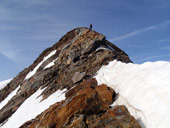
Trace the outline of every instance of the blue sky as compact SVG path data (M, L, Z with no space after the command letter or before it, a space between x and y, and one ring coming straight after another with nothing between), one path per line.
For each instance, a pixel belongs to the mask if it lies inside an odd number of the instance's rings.
M161 60L170 61L170 0L88 0L84 1L76 0L2 0L0 6L0 80L4 80L16 76L21 71L32 63L44 49L52 45L56 42L67 32L76 27L89 27L89 24L93 23L93 29L105 35L108 40L115 44L126 52L134 63L142 63L148 61L156 61Z

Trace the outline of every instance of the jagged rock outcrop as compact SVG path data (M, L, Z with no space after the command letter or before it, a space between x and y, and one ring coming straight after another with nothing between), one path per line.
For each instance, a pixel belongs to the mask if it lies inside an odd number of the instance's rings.
M109 87L105 85L101 85L97 86L97 81L94 79L90 79L86 81L83 81L80 85L81 87L81 91L79 86L75 87L76 88L80 91L75 91L72 96L69 97L64 101L60 103L57 103L53 105L47 110L40 115L35 119L27 122L20 127L21 128L115 128L140 128L139 124L136 121L129 113L125 106L116 106L115 108L111 108L110 106L113 102L116 95L115 91Z
M112 90L106 90L109 88L105 86L107 85L96 86L97 84L93 81L92 83L90 82L90 87L86 87L89 83L86 85L83 81L87 79L92 78L95 74L102 66L107 64L114 59L127 63L131 62L131 61L126 53L108 41L107 41L105 36L87 28L78 28L69 32L64 36L55 44L51 47L42 52L42 53L34 62L31 66L25 69L10 82L4 89L0 90L0 102L4 100L9 94L19 86L20 86L18 92L0 111L0 123L2 123L8 119L20 106L26 99L37 91L40 87L45 89L42 94L44 100L52 94L59 89L62 90L67 88L66 100L60 103L56 103L55 105L51 106L47 112L55 108L55 112L61 111L64 107L60 109L56 107L63 106L67 107L75 97L77 98L83 95L85 99L83 100L88 101L89 99L91 104L92 102L92 106L89 106L89 111L87 110L88 106L86 103L86 108L79 106L78 110L73 113L75 114L68 115L64 115L70 117L63 117L59 119L59 117L51 117L59 120L65 119L69 120L73 119L79 122L84 120L84 116L89 115L88 119L89 117L96 113L89 114L92 108L95 107L95 103L97 104L96 108L98 112L105 111L102 115L103 116L97 115L94 120L97 120L102 117L104 118L109 108L109 106L113 101L113 99L109 99L109 104L100 97L105 97L102 93L103 89L109 92L115 92ZM127 110L123 106L119 106L117 110L127 114ZM65 127L71 127L72 124L62 124L65 123L61 121L62 123L58 126ZM36 118L40 120L39 124L49 121L43 121L38 118ZM110 109L110 111L114 113L115 109ZM50 121L48 125L52 127ZM79 114L77 119L76 114ZM26 124L31 124L28 121ZM30 122L36 122L35 120ZM54 125L59 128L56 124ZM90 94L85 94L88 92ZM90 101L93 99L95 101ZM80 114L85 114L83 116ZM133 118L129 115L131 119Z

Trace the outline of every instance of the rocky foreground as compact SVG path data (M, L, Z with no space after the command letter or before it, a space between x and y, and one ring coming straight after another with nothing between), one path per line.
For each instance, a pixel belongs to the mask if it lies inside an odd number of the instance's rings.
M136 120L132 117L128 111L125 106L117 106L111 107L111 106L118 96L113 89L104 85L98 85L96 80L93 78L96 73L103 65L107 65L110 61L115 60L121 61L127 63L131 62L131 61L126 53L108 41L107 41L105 36L87 28L78 28L69 32L64 36L55 44L51 47L45 50L34 62L31 66L25 69L20 73L4 88L0 90L0 103L13 91L17 88L19 88L15 96L12 97L9 101L0 111L0 123L2 128L19 108L25 101L39 89L44 89L41 95L44 98L41 100L48 100L48 97L58 90L62 90L66 89L65 100L56 103L51 106L35 118L31 120L24 123L20 128L140 128L140 126Z
M24 125L19 128L74 128L126 128L140 128L139 124L136 121L130 114L126 108L125 106L117 106L113 108L109 107L113 102L116 96L116 95L115 91L106 85L101 85L97 86L97 81L94 79L89 79L84 81L79 84L81 85L75 87L71 92L72 92L72 96L67 97L63 102L57 103L53 105L47 110L38 116L34 119L23 124Z

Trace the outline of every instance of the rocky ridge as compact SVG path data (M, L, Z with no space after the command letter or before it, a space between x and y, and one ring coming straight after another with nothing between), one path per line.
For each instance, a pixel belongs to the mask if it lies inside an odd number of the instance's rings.
M116 106L115 108L111 108L110 106L113 102L115 98L116 94L115 91L106 85L101 85L97 86L97 81L93 78L82 82L80 85L81 86L81 90L73 93L74 95L59 103L57 103L51 106L51 107L41 114L34 119L25 123L24 125L19 128L54 128L52 127L61 128L111 128L115 127L126 128L140 128L139 124L136 121L129 113L125 106ZM78 86L74 88L80 88Z
M77 128L81 127L87 128L104 127L109 128L111 127L136 128L140 127L134 118L129 113L125 106L117 106L113 108L110 106L115 99L116 94L113 89L110 88L105 85L101 85L97 86L97 82L95 79L91 79L102 66L107 64L114 59L127 63L131 62L131 61L126 53L108 41L107 41L105 36L101 34L91 30L87 28L77 28L67 33L65 36L64 36L55 44L51 47L42 52L42 53L34 62L31 66L25 69L20 73L4 88L0 90L0 102L4 100L12 91L19 87L18 93L13 97L10 100L0 111L0 122L1 124L5 123L12 114L15 113L22 103L39 89L41 88L45 90L40 94L43 96L43 100L45 100L52 94L58 90L67 89L66 96L65 100L55 104L34 119L25 123L20 127L24 128L58 128L62 127L69 128Z

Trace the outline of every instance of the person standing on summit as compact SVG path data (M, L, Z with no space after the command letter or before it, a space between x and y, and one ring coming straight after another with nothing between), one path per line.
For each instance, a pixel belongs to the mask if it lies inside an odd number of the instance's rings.
M92 30L92 24L90 24L90 30Z

